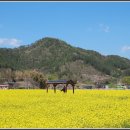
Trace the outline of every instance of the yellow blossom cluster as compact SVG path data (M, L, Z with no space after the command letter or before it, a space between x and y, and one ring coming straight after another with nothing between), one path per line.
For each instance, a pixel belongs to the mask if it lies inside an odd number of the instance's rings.
M45 90L40 90L0 90L0 128L130 128L130 90L75 90L75 93L73 94L72 90L68 90L67 93L64 93L59 90L57 90L55 94L53 90L49 90L47 94Z

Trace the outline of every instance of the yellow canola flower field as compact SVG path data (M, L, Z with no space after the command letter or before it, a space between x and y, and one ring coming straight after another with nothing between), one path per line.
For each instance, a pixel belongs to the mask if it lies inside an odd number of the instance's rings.
M72 93L72 90L68 90L68 92L64 93L59 90L57 90L55 94L52 89L46 94L46 90L0 90L0 128L130 128L130 90L75 90L75 94Z

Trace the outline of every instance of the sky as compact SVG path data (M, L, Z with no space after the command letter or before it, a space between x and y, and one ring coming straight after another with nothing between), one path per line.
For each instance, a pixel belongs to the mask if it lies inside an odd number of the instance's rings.
M130 59L130 2L0 2L0 48L6 47L7 48L13 48L18 47L22 45L27 45L33 43L38 40L45 37L51 37L60 39L65 41L71 45L77 47L83 48L87 50L92 50L97 51L103 55L118 55Z

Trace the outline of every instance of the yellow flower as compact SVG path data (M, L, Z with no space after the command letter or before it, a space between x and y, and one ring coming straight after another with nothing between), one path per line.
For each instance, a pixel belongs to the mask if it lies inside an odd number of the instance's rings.
M49 93L46 93L46 90L0 90L0 128L130 128L130 90L76 90L74 95L71 90L68 90L67 94L62 93L57 90L56 94L51 90L49 90Z

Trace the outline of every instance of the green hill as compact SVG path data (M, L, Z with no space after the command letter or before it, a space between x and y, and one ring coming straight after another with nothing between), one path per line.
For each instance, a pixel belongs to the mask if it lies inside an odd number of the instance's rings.
M57 75L59 79L70 79L68 78L84 81L97 81L102 79L106 79L112 77L118 78L118 77L126 75L130 75L130 60L116 55L104 56L99 53L95 51L90 50L86 50L81 48L74 47L63 41L55 38L51 38L48 37L41 39L30 45L26 46L22 46L18 48L11 49L1 48L0 51L0 68L11 68L15 70L20 70L37 69L44 73L49 75L53 74Z

